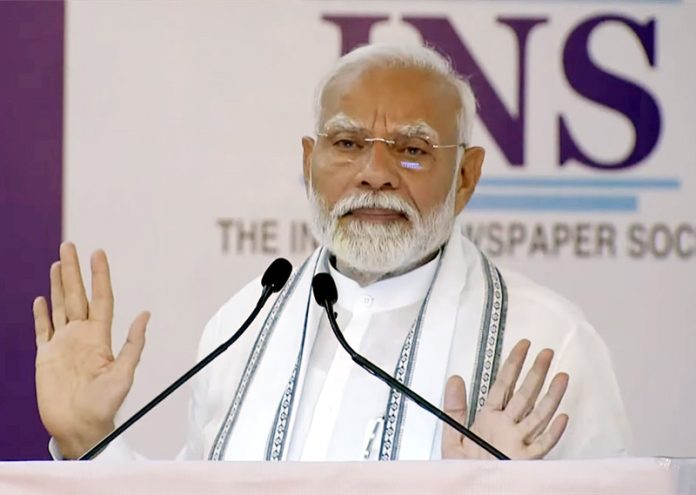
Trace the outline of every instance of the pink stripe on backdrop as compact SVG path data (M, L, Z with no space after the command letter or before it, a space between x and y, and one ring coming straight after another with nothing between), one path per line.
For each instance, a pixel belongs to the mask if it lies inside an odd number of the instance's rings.
M64 5L62 1L0 2L0 460L35 459L47 458L47 434L40 422L36 406L34 387L34 358L35 352L31 307L34 296L48 293L48 268L55 258L61 237L62 205L62 142Z

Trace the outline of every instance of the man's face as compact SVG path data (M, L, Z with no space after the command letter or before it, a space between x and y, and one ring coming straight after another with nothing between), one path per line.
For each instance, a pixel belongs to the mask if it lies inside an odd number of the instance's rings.
M479 148L470 149L458 163L458 148L433 148L430 144L451 145L459 142L457 121L461 104L456 88L442 77L417 69L383 68L369 70L358 76L348 76L332 83L324 92L320 120L320 134L316 142L310 137L303 138L305 178L314 211L315 228L324 243L340 258L362 271L387 268L391 272L403 264L419 261L411 258L428 254L427 250L437 248L449 235L454 217L466 204L479 177L483 151Z

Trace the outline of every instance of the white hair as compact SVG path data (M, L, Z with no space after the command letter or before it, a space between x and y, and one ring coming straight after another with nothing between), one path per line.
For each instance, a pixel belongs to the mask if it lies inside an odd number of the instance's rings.
M421 69L441 76L452 84L458 91L461 102L460 111L457 119L458 123L458 133L460 141L470 145L474 117L476 113L476 102L474 94L468 81L455 71L450 61L431 48L417 45L403 45L371 44L359 47L340 58L320 85L317 93L316 104L316 124L318 132L322 110L322 98L327 87L339 78L348 75L358 75L367 70L380 67L392 67Z

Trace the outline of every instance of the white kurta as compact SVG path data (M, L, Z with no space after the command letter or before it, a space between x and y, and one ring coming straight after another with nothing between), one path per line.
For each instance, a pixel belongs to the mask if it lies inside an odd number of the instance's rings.
M323 318L311 353L309 369L299 404L297 424L291 440L289 459L294 460L324 460L347 461L366 457L374 458L383 423L384 408L389 394L389 388L354 363L338 343L328 323L328 318ZM433 277L438 259L404 275L378 282L363 288L330 266L330 272L336 283L339 300L335 307L339 324L348 343L362 355L390 373L394 370L404 341L417 315L421 303Z
M356 350L390 373L394 372L410 332L417 326L412 365L405 378L412 389L440 406L446 378L455 373L466 379L471 404L485 399L492 348L481 347L483 314L492 303L486 299L485 263L475 245L455 233L444 254L414 271L363 287L329 267L326 252L313 254L303 275L290 282L292 295L283 303L265 311L272 314L264 323L263 313L240 340L194 381L187 441L178 458L244 460L271 458L294 460L356 460L382 458L405 459L437 459L440 455L441 423L406 400L403 406L403 417L393 418L397 433L385 441L384 432L391 389L353 363L334 338L325 316L308 293L312 272L330 270L338 287L339 299L335 309L346 339ZM556 351L549 376L562 371L570 375L569 387L559 410L571 417L565 434L547 458L594 458L624 455L629 445L629 427L606 345L577 308L551 291L513 273L501 271L507 294L507 315L501 320L502 356L495 368L521 338L533 342L523 373L532 365L534 355L545 347ZM209 322L200 341L199 359L230 336L243 321L260 295L260 280L255 280L230 299ZM102 453L101 459L132 459L138 457L120 439ZM260 344L258 336L262 328L268 331ZM495 332L498 321L495 313L492 324ZM267 322L276 317L278 328Z

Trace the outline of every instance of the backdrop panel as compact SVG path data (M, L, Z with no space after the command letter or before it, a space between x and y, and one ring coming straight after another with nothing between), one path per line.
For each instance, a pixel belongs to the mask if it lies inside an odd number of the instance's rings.
M67 4L64 237L76 242L84 259L99 246L111 255L117 304L114 342L122 342L130 320L143 308L153 312L146 350L123 415L132 412L191 364L202 325L223 302L278 254L299 262L311 249L301 171L300 136L314 133L313 102L316 83L341 53L366 41L426 42L447 54L462 73L469 75L481 101L474 142L488 149L484 177L475 198L463 214L464 229L498 261L552 287L582 306L610 347L635 435L634 454L695 455L696 429L688 413L694 406L696 340L692 310L696 272L696 180L693 149L696 74L691 53L695 44L696 3L672 1L535 1L334 1L289 0L216 2L72 2ZM183 439L187 394L182 390L129 433L130 440L145 453L158 457L172 456Z
M61 189L63 74L63 2L0 2L0 459L46 458L47 435L40 423L36 410L34 387L34 336L31 308L33 297L48 291L48 268L55 259L55 248L61 237Z

